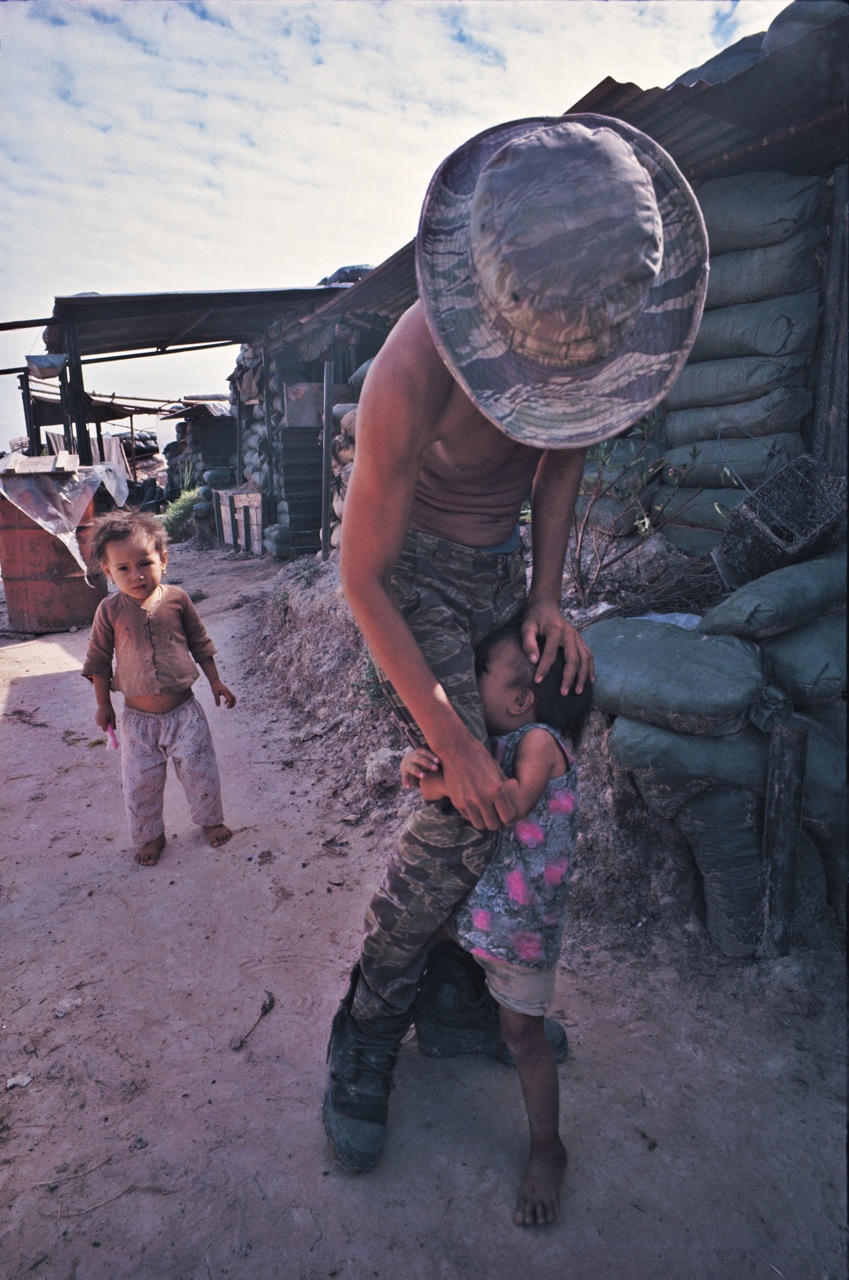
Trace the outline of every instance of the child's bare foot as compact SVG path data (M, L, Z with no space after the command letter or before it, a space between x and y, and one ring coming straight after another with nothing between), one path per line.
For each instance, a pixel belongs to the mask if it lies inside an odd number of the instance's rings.
M166 836L163 834L153 840L147 842L139 848L135 855L136 862L142 865L152 866L157 864L166 842Z
M514 1222L518 1225L543 1225L554 1222L559 1213L561 1184L567 1161L566 1149L558 1139L548 1147L531 1152L514 1213Z
M228 841L233 834L231 829L224 824L220 824L215 826L203 827L209 844L213 847L219 847Z

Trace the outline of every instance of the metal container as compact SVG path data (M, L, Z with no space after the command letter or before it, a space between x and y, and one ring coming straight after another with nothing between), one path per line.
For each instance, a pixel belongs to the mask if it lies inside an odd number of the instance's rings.
M0 575L3 579L10 630L31 633L49 633L90 626L99 602L107 595L108 583L103 573L90 574L91 587L86 581L83 571L63 543L32 520L8 499L0 495ZM85 559L94 515L94 502L92 498L77 529L77 537Z

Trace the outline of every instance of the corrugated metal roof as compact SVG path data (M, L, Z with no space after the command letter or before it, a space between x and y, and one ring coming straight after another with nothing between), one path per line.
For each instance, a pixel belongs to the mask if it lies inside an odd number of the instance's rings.
M690 181L770 169L799 174L827 173L847 161L847 94L849 90L849 8L846 15L779 48L721 84L676 84L669 88L641 89L632 83L621 84L608 76L567 112L592 112L619 118L641 129L667 149ZM303 316L282 331L304 359L315 359L331 345L337 325L345 323L388 331L417 296L413 240L350 289L309 316Z
M192 293L102 295L90 294L54 298L53 316L58 323L44 330L45 347L50 354L64 351L63 320L75 322L81 356L132 351L162 351L202 343L226 342L235 343L248 342L266 332L275 322L289 323L303 315L308 315L337 294L350 292L350 286L339 285L321 287Z

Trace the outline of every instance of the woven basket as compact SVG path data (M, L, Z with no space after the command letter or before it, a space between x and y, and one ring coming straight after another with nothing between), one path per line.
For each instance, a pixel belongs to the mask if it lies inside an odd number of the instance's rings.
M788 463L755 490L730 513L721 542L712 555L725 585L731 590L776 569L803 561L836 545L847 532L847 481L815 461L811 456L803 454Z

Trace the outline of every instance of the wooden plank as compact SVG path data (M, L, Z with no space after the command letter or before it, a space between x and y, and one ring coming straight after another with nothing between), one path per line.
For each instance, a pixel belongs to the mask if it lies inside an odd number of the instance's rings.
M804 781L807 756L808 724L797 715L773 723L770 733L762 850L763 922L761 941L758 954L764 957L784 956L789 952L792 932L798 852L801 830Z

